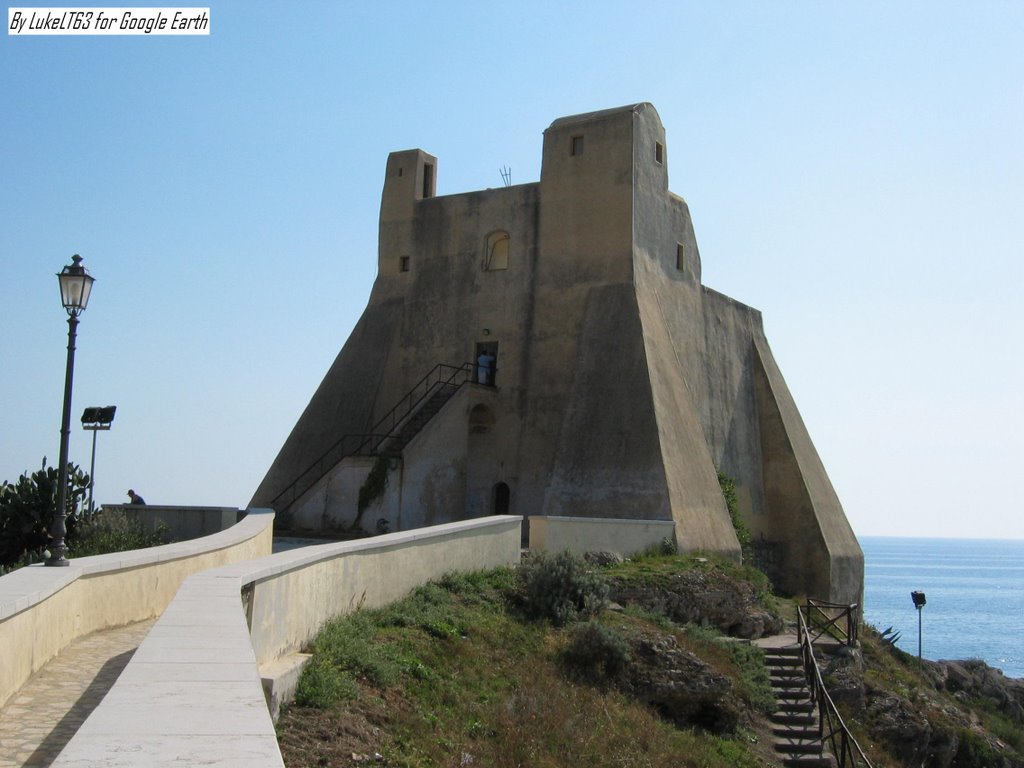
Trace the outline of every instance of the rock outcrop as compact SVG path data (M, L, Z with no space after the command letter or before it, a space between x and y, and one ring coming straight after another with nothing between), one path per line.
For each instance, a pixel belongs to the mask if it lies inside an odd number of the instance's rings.
M1007 678L1000 670L991 667L981 660L973 659L958 661L943 660L930 665L937 675L944 689L951 692L961 701L969 702L973 699L982 699L1014 723L1024 726L1024 679Z
M670 578L661 579L657 586L647 583L637 585L625 580L610 579L612 600L623 605L636 605L650 612L664 615L678 624L693 623L702 626L711 626L732 637L753 639L782 632L783 622L760 605L756 586L748 581L737 579L717 570L693 569L672 574Z
M831 697L855 719L865 724L873 739L885 746L886 751L902 765L929 768L1024 768L1024 762L1013 748L985 730L976 712L978 706L997 712L1017 727L1024 725L1024 680L1009 679L980 660L925 662L915 670L921 675L920 683L912 687L905 678L895 688L867 675L864 661L858 651L825 659L825 681ZM900 658L906 658L899 650L889 649Z
M665 718L680 726L697 726L713 733L724 734L735 732L741 712L734 696L732 682L693 653L680 647L675 637L667 635L633 637L631 643L632 657L625 670L623 687L635 698L653 708Z

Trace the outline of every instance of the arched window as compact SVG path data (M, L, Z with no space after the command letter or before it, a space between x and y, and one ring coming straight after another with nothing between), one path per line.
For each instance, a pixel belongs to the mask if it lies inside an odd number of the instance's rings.
M504 270L508 269L508 262L510 241L510 237L507 232L498 230L488 235L486 241L484 264L484 269L489 271L498 270Z
M469 430L470 434L480 434L487 433L493 425L495 420L493 413L488 407L482 404L478 404L472 408L469 414Z

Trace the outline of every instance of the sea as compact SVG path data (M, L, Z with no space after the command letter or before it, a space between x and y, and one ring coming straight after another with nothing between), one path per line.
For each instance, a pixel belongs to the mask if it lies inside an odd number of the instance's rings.
M864 619L880 631L891 627L902 635L896 646L914 655L918 653L919 618L922 656L927 659L981 659L1010 677L1024 678L1024 540L998 540L874 537L858 537L865 556ZM919 617L911 597L912 590L924 592L926 601Z

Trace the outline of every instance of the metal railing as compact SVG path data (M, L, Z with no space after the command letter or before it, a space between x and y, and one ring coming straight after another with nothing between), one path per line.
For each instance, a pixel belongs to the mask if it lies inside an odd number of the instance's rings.
M280 512L287 508L311 488L333 467L346 457L357 455L374 455L384 441L395 436L400 426L430 397L442 390L456 390L467 382L473 380L476 367L470 363L455 365L442 363L437 365L417 382L407 393L364 434L345 434L327 449L272 500L270 506Z
M804 609L798 607L798 639L805 675L807 679L812 703L818 708L818 737L823 743L827 742L839 768L873 768L871 763L847 727L827 691L814 652L814 643L804 615ZM814 601L819 604L815 608L824 606L835 608L845 607L855 614L857 606L842 606Z
M472 378L474 371L474 365L467 363L458 366L442 363L436 366L410 389L395 405L390 411L380 418L370 431L374 433L382 433L388 436L393 435L398 426L430 396L442 389L457 389Z
M805 609L806 613L806 621L808 629L816 633L812 639L814 643L826 635L848 646L855 646L858 638L858 604L840 604L808 598Z

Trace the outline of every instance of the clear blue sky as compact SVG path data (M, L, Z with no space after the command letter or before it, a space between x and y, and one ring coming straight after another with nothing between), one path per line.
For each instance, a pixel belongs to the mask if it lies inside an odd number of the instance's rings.
M770 343L856 532L861 534L1024 537L1024 358L1021 341L1024 274L1024 5L1019 3L611 2L262 3L212 1L210 37L4 37L0 43L0 372L0 480L57 458L67 324L54 275L77 251L97 281L79 330L71 459L88 468L91 443L77 421L85 405L118 405L115 427L98 440L97 498L120 503L131 486L152 502L244 506L365 306L375 273L379 197L387 152L418 146L438 156L440 195L501 185L500 166L511 166L514 184L539 179L542 131L555 117L642 101L654 102L667 129L670 187L691 205L707 285L762 310Z

